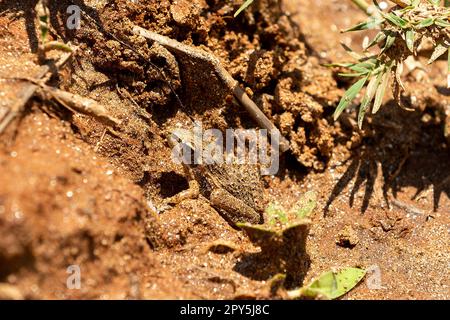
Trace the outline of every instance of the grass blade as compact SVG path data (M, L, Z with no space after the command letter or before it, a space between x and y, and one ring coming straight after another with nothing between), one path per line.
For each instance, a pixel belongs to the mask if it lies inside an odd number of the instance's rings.
M383 53L389 49L394 43L396 39L396 33L394 32L388 32L390 31L386 32L387 37L386 42L381 52L382 53Z
M362 72L364 73L339 73L337 74L341 77L359 77L363 76L367 74L367 72Z
M428 2L436 6L439 6L440 5L440 1L442 0L428 0Z
M341 31L344 33L348 32L366 30L373 29L380 25L383 21L384 23L384 19L378 19L372 18L364 22L358 24L348 29Z
M355 83L346 91L334 113L334 120L337 120L340 115L343 111L356 96L360 91L366 82L368 78L369 77L364 77Z
M237 17L238 15L252 4L254 0L247 0L236 12L234 15L234 17Z
M359 54L355 52L349 47L346 44L342 43L341 44L341 45L352 58L359 61L364 59L365 58L364 56Z
M401 28L406 28L408 24L408 22L400 17L396 15L392 12L389 13L384 15L387 20L396 26L400 27Z
M450 27L450 23L444 20L445 19L437 18L434 23L438 26L443 27Z
M430 17L430 18L423 19L421 22L416 25L416 29L420 29L425 28L431 26L434 22L434 18Z

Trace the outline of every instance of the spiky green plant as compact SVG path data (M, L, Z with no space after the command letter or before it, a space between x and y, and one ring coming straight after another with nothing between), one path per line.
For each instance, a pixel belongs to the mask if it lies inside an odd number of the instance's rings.
M376 1L374 0L376 11L369 19L343 32L348 32L375 29L380 29L377 35L364 48L364 54L358 54L349 48L345 47L348 52L357 61L352 63L331 64L330 66L344 67L352 72L340 73L341 76L357 78L357 80L345 93L335 111L334 115L335 121L345 109L356 97L361 90L366 87L359 109L358 118L358 125L361 129L366 112L372 104L372 113L376 113L380 109L387 86L393 80L393 92L398 104L402 106L400 98L402 93L405 89L401 79L403 68L403 63L410 55L417 56L421 44L427 41L433 45L433 51L427 63L431 63L446 53L448 54L448 84L450 88L450 25L449 21L450 13L450 8L441 5L441 1L431 0L413 0L391 1L399 4L387 13L383 12ZM369 55L366 50L376 45L381 49L377 54Z

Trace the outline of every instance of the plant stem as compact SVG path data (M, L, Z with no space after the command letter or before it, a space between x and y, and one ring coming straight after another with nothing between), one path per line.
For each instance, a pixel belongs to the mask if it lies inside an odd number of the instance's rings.
M409 3L403 0L389 0L392 2L403 8L407 7L409 4Z
M370 6L365 0L351 0L355 5L367 14L368 14L368 10Z

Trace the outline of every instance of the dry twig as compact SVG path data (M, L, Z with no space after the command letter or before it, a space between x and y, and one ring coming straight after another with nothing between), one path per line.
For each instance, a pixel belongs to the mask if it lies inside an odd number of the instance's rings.
M5 117L0 121L0 133L1 135L8 125L24 110L25 106L30 98L34 95L39 86L34 83L29 82L27 86L20 92L20 96L15 100L15 102L6 113ZM43 83L47 82L51 77L53 75L53 71L49 65L43 65L37 73L33 78L42 82ZM57 71L68 62L72 55L72 53L65 53L59 60L55 65Z
M217 58L213 55L200 49L187 45L167 37L140 27L136 26L132 29L134 34L142 36L147 39L157 42L171 51L184 54L204 61L213 66L217 75L246 109L250 115L262 128L266 129L270 132L278 132L280 139L280 150L283 152L289 150L289 142L284 138L276 127L265 115L239 85L225 69Z

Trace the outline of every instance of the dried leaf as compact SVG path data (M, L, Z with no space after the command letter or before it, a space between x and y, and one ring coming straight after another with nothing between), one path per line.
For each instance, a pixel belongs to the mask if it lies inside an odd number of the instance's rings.
M377 113L381 106L385 92L389 82L390 76L390 68L389 68L383 73L382 78L380 84L377 89L377 91L375 95L374 106L373 104L372 112L373 114Z
M358 124L359 128L362 128L363 119L368 107L374 96L376 92L376 90L381 80L382 73L381 75L381 73L376 76L372 77L367 86L367 88L359 109L358 118Z
M448 49L448 45L446 45L442 42L441 42L437 44L428 62L428 64L430 64L436 60L445 53Z

